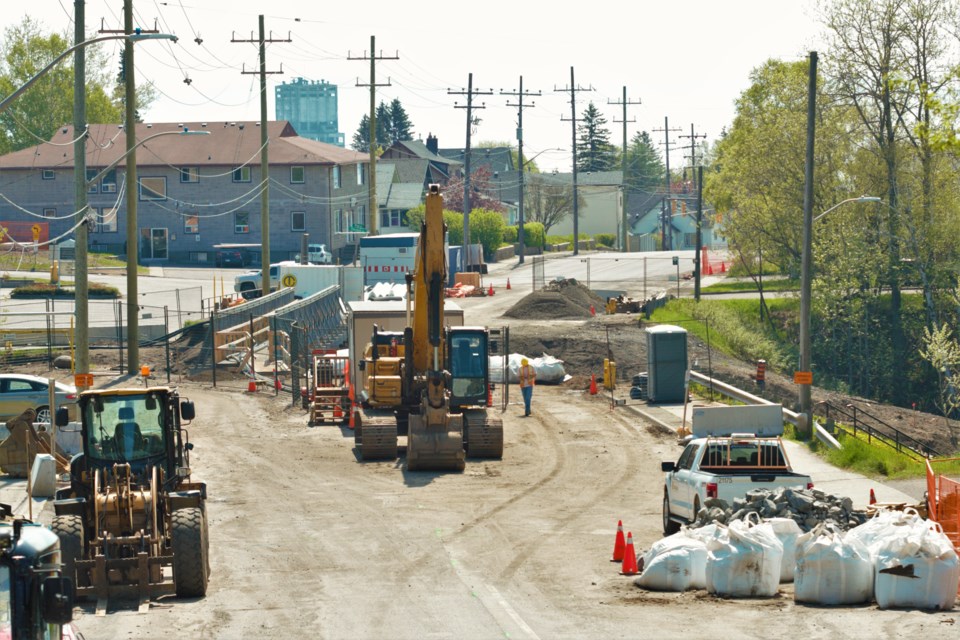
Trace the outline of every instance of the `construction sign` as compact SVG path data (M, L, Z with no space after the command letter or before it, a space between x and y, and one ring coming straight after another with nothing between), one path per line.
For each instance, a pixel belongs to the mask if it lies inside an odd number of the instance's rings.
M34 242L39 243L49 241L49 223L45 222L31 223L27 221L4 221L0 220L0 227L6 231L3 234L5 240L23 243L29 242L32 237Z
M794 383L797 384L804 385L802 384L811 385L813 382L813 377L812 372L808 371L794 371Z
M284 275L281 281L282 286L291 288L296 286L297 280L295 275L289 273Z

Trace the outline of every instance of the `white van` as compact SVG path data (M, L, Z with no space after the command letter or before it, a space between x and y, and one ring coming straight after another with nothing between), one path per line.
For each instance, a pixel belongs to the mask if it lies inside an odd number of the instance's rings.
M313 264L332 264L332 254L329 252L324 244L308 244L307 247L308 252L307 259L308 263ZM294 259L296 262L300 262L300 254L297 254Z

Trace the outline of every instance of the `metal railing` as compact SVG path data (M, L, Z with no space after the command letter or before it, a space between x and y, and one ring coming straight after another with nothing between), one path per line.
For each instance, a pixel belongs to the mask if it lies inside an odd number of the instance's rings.
M899 453L920 461L932 457L940 457L942 454L932 447L906 434L866 411L850 404L840 408L825 401L821 401L815 406L824 407L827 424L836 423L837 427L857 437L859 433L865 435L869 445L876 441L895 450Z

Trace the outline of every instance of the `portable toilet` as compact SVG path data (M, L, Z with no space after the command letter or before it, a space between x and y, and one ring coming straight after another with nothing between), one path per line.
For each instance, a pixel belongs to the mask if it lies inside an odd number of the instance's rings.
M648 397L650 403L684 402L686 374L688 366L687 343L687 331L683 328L671 325L660 325L647 329Z

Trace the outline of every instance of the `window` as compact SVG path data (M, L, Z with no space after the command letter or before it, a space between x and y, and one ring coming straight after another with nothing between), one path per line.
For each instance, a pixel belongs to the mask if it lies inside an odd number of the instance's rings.
M401 215L400 210L386 210L381 212L381 226L382 228L402 226Z
M190 214L184 217L184 234L199 234L199 216L195 214Z
M344 226L344 213L342 209L337 209L334 214L335 226L335 232L341 233L345 231Z
M290 169L290 182L293 184L303 184L305 181L305 174L303 166L292 166Z
M139 199L145 201L162 200L166 200L166 177L144 177L139 179L140 188L139 193Z
M366 181L365 178L366 169L366 165L358 164L357 167L357 185L364 185Z
M55 218L56 216L56 208L46 208L44 209L43 210L43 217L48 218Z
M684 247L696 247L696 233L684 233Z
M299 211L291 212L291 230L297 232L297 231L301 232L305 230L305 212Z
M686 447L677 464L677 469L691 469L694 461L695 455L700 445L695 445L691 444Z
M117 233L117 210L114 208L104 208L100 210L97 222L96 229L97 233Z
M251 181L250 166L244 166L233 169L233 182L238 183L247 183Z
M86 172L87 189L87 193L92 194L98 193L99 189L99 185L96 183L91 183L92 179L96 177L99 172L95 169L87 169Z
M249 212L237 212L234 214L235 232L237 234L245 234L249 233Z
M361 227L366 228L366 222L365 205L360 205L356 207L353 216L353 224Z
M55 180L55 174L54 170L50 169L42 169L42 180Z
M332 169L332 176L333 188L337 189L341 188L341 170L340 166L336 165Z
M112 169L107 172L101 180L100 189L102 193L116 193L117 189L116 169Z
M182 167L180 170L180 183L199 183L199 167Z

